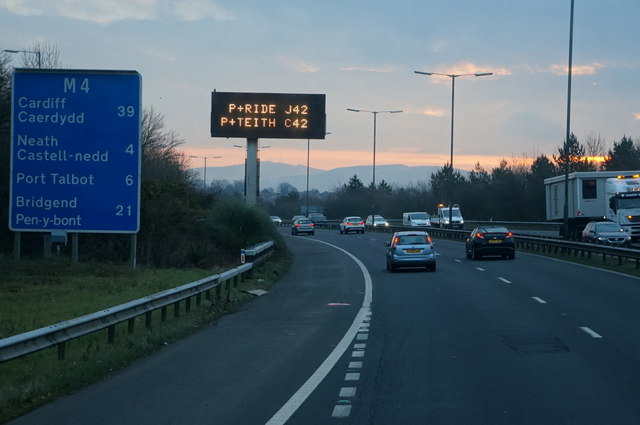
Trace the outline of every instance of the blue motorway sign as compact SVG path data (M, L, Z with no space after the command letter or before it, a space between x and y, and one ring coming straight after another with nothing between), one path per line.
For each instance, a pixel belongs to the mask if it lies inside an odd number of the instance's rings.
M14 231L39 231L64 230L69 232L136 233L139 229L141 143L140 138L141 114L141 75L133 71L67 70L16 69L13 76L12 107L12 129L9 228Z

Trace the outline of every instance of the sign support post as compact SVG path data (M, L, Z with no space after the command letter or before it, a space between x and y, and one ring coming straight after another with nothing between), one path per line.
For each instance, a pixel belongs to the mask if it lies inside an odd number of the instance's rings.
M247 141L247 163L245 180L246 178L246 203L249 205L257 205L258 189L258 161L257 153L258 139L254 138L254 139L249 138Z

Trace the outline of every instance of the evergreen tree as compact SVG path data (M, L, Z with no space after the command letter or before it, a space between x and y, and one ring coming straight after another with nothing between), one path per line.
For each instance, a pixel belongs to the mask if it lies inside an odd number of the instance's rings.
M596 167L585 158L585 147L581 144L573 133L571 133L568 140L562 145L564 146L558 148L558 156L552 155L559 169L564 171L568 169L568 172L583 171L595 171Z
M608 150L608 157L605 161L604 168L609 171L636 170L640 170L640 147L630 138L625 136L618 142L614 142L613 149Z

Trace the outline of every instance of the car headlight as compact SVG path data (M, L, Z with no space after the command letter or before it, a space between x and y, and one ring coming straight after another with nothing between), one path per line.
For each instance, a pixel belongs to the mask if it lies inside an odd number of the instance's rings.
M460 221L460 224L463 224L464 222L464 221L462 218Z

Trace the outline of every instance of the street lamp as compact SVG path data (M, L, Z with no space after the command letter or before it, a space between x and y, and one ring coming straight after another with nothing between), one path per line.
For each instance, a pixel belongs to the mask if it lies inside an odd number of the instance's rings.
M451 109L450 151L450 167L451 169L449 195L449 225L452 226L452 198L451 200L453 189L453 152L454 130L454 105L455 83L455 79L459 77L470 76L480 77L493 75L493 72L481 73L455 74L449 74L433 72L414 71L414 73L429 76L434 75L445 76L451 78L452 82Z
M206 191L207 185L206 175L207 165L207 159L214 159L221 158L221 156L199 156L191 155L188 157L193 158L197 158L204 159L204 164L203 187L204 191Z
M357 109L351 108L347 108L348 111L357 112L362 112L371 113L373 116L373 164L372 187L372 215L371 213L372 221L372 228L375 221L375 170L376 148L376 136L377 118L377 114L382 113L402 113L402 110L394 110L376 111Z
M38 61L38 68L42 68L41 59L41 52L39 51L34 51L15 49L5 49L2 51L9 53L29 53L37 55Z
M309 176L310 160L309 162L310 156L310 139L307 139L307 164L306 185L306 213L308 217L309 211ZM331 132L325 132L325 136L331 134Z
M564 149L565 153L564 176L564 196L563 219L563 238L569 240L571 235L569 231L568 210L569 196L568 191L569 165L568 146L570 135L571 90L572 84L572 62L573 40L574 7L574 0L571 0L570 13L569 49L568 60L568 83L567 102L566 125L566 129Z

